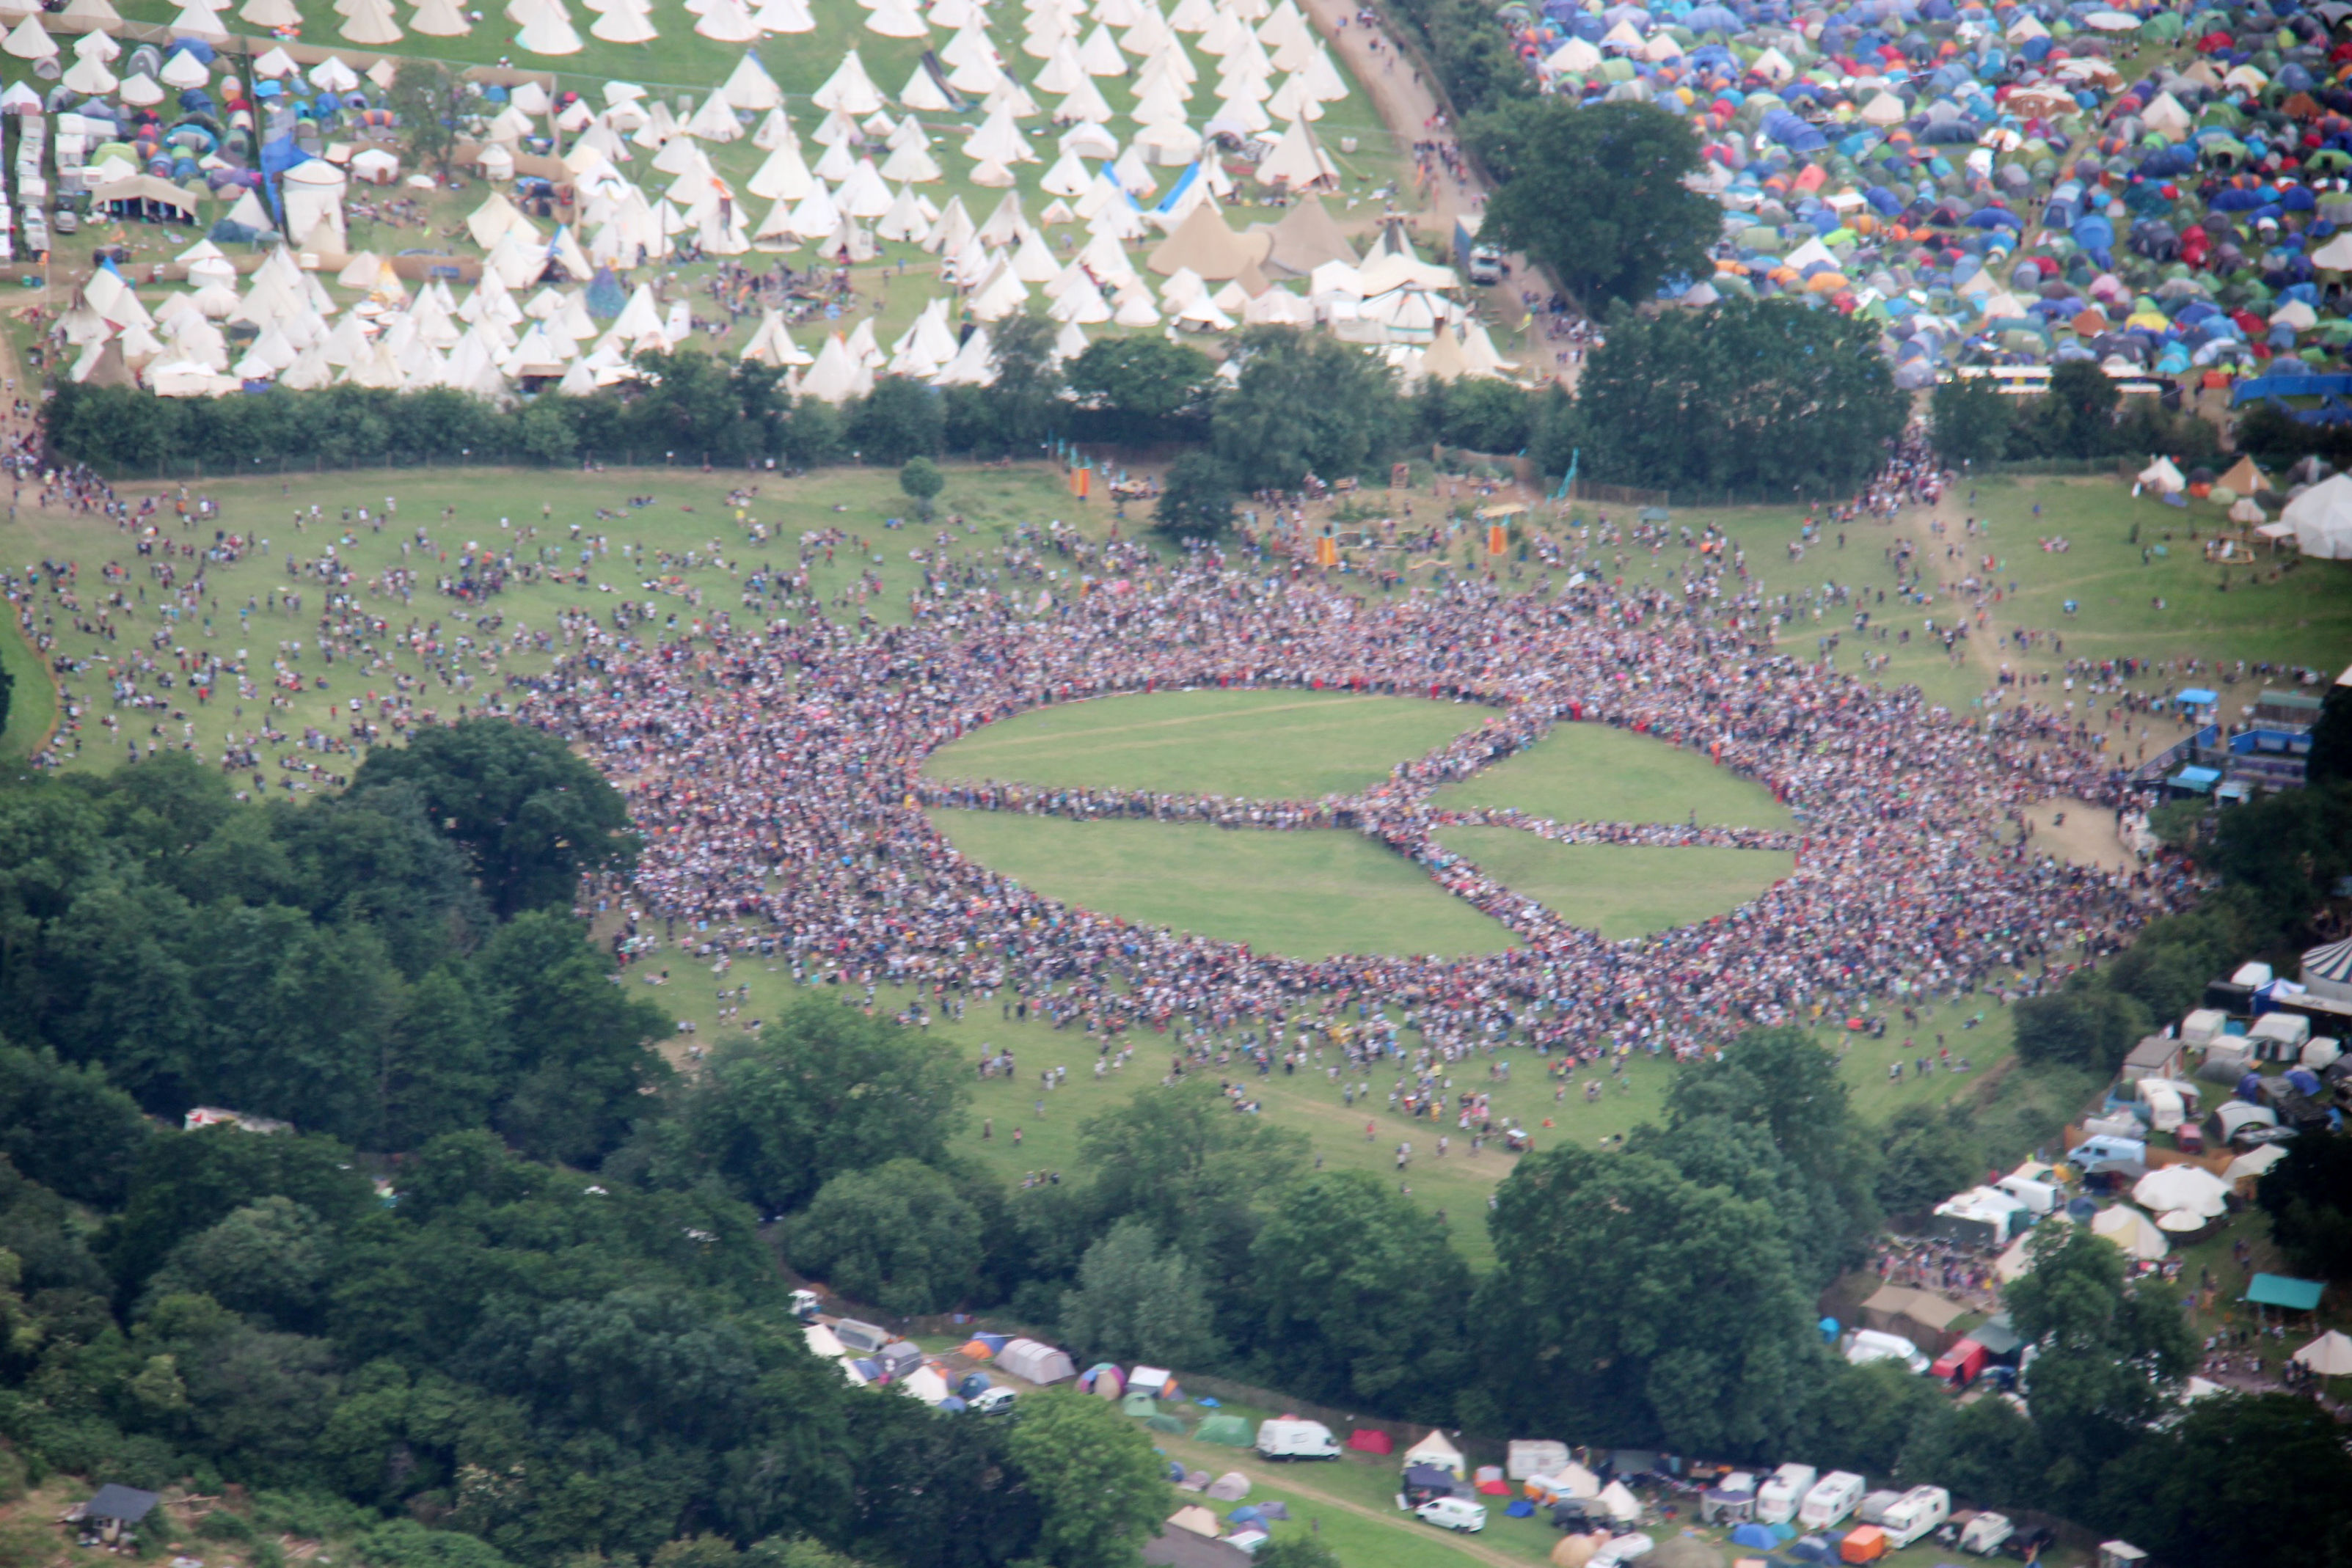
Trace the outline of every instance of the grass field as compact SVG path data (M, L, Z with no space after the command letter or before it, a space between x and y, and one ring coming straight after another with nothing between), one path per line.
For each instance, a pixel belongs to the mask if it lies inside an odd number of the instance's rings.
M1559 843L1510 829L1469 827L1450 829L1438 836L1444 846L1467 856L1489 875L1579 925L1613 940L1628 939L1726 913L1792 873L1795 859L1789 852L1702 846L1675 847Z
M924 770L931 777L1014 781L1056 786L1208 793L1265 799L1310 799L1360 790L1387 778L1393 764L1415 758L1477 724L1486 712L1475 706L1405 698L1304 692L1218 690L1111 698L1033 710L986 727L935 752Z
M942 810L932 819L957 849L1055 898L1148 923L1309 959L1350 953L1411 953L1454 956L1497 950L1514 945L1508 929L1438 888L1418 866L1358 833L1341 831L1269 832L1128 820L1087 821L998 812Z
M1788 828L1793 820L1765 789L1714 764L1700 751L1685 750L1633 732L1591 724L1559 726L1538 745L1436 793L1434 804L1447 808L1511 808L1561 821L1682 821L1693 819L1702 825Z

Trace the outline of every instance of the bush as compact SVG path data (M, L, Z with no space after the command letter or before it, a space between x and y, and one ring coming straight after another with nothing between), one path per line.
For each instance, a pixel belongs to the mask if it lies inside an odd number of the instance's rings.
M1154 510L1155 523L1161 530L1178 538L1213 538L1231 526L1234 505L1234 491L1232 476L1223 464L1206 453L1184 453L1171 464L1164 478L1162 493Z
M2029 1062L2055 1062L2088 1068L2102 1074L2115 1071L2133 1044L2148 1031L2151 1020L2146 1007L2084 974L2078 974L2059 992L2020 1001L2015 1008L2015 1044L2020 1058Z

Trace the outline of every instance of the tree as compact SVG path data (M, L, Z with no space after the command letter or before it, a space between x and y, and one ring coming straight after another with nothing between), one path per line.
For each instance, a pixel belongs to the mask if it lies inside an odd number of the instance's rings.
M850 407L845 437L865 462L894 467L917 455L934 455L942 449L944 417L939 394L925 382L909 377L888 375L877 379L872 391Z
M1327 1404L1366 1405L1432 1421L1450 1416L1453 1394L1468 1370L1459 1322L1472 1288L1468 1270L1437 1218L1370 1172L1317 1174L1291 1187L1259 1231L1253 1252L1253 1294L1259 1306L1256 1341L1265 1367L1286 1389Z
M942 1173L916 1160L901 1158L865 1171L846 1171L828 1180L790 1228L789 1253L802 1272L827 1280L835 1290L902 1317L945 1312L967 1300L977 1280L982 1256L980 1218Z
M1754 489L1797 498L1851 493L1881 466L1907 417L1907 399L1895 386L1870 322L1784 299L1759 301L1730 299L1704 310L1672 310L1649 318L1623 312L1612 319L1606 340L1588 360L1577 397L1587 462L1595 478L1679 489Z
M281 1195L270 1195L236 1209L214 1225L175 1245L149 1287L155 1295L199 1293L238 1312L267 1319L273 1327L296 1330L311 1323L321 1303L329 1269L331 1239L316 1213Z
M632 442L686 461L730 461L741 450L744 437L738 389L728 370L709 354L695 347L668 351L646 351L634 357L640 378L630 416Z
M121 1201L135 1158L152 1130L130 1095L110 1083L101 1070L64 1063L52 1050L28 1051L0 1043L0 1155L32 1179L79 1201L112 1206Z
M1234 483L1225 465L1209 453L1196 451L1181 454L1171 465L1163 478L1162 491L1154 511L1155 525L1162 531L1180 538L1214 538L1231 527L1234 507Z
M713 1051L704 1074L683 1096L674 1134L677 1155L692 1168L715 1172L745 1198L771 1214L798 1209L834 1176L901 1157L934 1164L944 1156L948 1141L962 1126L970 1094L965 1071L950 1047L839 1006L808 998L787 1009L756 1038L732 1039Z
M1207 408L1214 367L1208 356L1189 344L1172 342L1159 335L1098 338L1068 364L1067 380L1073 393L1114 417L1116 439L1140 444L1161 435L1165 423L1182 415L1198 415Z
M1140 1361L1159 1364L1194 1364L1214 1357L1221 1349L1211 1327L1211 1311L1200 1274L1180 1250L1159 1248L1148 1223L1123 1218L1087 1251L1079 1266L1077 1289L1064 1295L1059 1317L1061 1331L1090 1355L1122 1362Z
M1699 166L1698 138L1685 120L1648 105L1628 102L1583 107L1559 97L1545 97L1507 104L1473 119L1465 129L1468 145L1499 182L1486 209L1482 239L1527 253L1596 314L1609 305L1646 300L1668 277L1708 272L1707 248L1721 232L1720 208L1684 183Z
M2113 450L2113 425L2121 393L2115 382L2096 362L2085 359L2063 362L2053 369L2049 394L2042 401L2042 419L2036 422L2047 449L2062 456L2090 457Z
M2015 410L2013 402L1990 378L1958 377L1937 384L1930 397L1931 428L1937 454L1949 466L1996 462L2004 455Z
M916 501L919 516L927 519L932 515L932 502L944 487L944 477L936 465L928 457L917 456L908 459L900 468L899 486L903 493Z
M1005 451L1031 457L1059 409L1064 378L1054 350L1057 328L1043 315L1024 313L1003 319L992 326L990 346L993 378L988 390L989 404L998 435Z
M1485 1349L1483 1384L1465 1398L1464 1419L1483 1427L1542 1425L1590 1433L1595 1442L1663 1442L1681 1451L1747 1451L1781 1437L1823 1354L1810 1330L1811 1313L1769 1206L1690 1181L1665 1162L1643 1153L1601 1153L1566 1145L1525 1158L1499 1189L1488 1223L1498 1261L1479 1288L1469 1314ZM1608 1288L1593 1288L1603 1260Z
M2027 1062L2053 1062L2079 1066L2102 1074L2112 1072L2137 1040L2149 1030L2149 1015L2141 1004L2109 988L2089 971L2077 971L2060 990L2020 1001L2013 1009L2017 1054Z
M427 59L402 59L389 94L390 105L401 126L411 162L419 167L431 167L446 176L455 145L463 83L446 67Z
M2281 1394L2224 1396L2195 1401L2177 1427L2144 1440L2106 1469L2101 1480L2097 1512L2105 1523L2171 1563L2282 1561L2305 1555L2313 1562L2342 1563L2352 1542L2352 1466L2336 1421L2311 1400Z
M2298 1137L2287 1145L2287 1155L2260 1176L2256 1189L2257 1202L2270 1217L2273 1239L2284 1249L2299 1270L2330 1280L2352 1278L2352 1144L2340 1137Z
M1432 403L1435 427L1428 432L1431 440L1484 454L1517 454L1528 445L1536 400L1511 382L1487 377L1464 377L1451 382L1429 382L1423 391Z
M493 1107L492 1123L519 1147L540 1158L592 1166L621 1143L644 1107L643 1095L668 1082L669 1071L650 1042L672 1031L670 1022L656 1006L615 986L602 956L586 942L583 924L551 909L522 914L498 931L472 965L477 998L490 1022L489 1044L506 1093ZM453 1021L435 1040L417 1040L415 1059L436 1079L429 1098L462 1097L468 1087L470 1041Z
M637 845L622 797L603 776L552 735L501 719L476 718L419 730L406 747L373 748L353 777L354 789L403 781L415 785L429 814L468 852L486 894L499 917L510 916L527 909L569 905L583 874L624 870L635 862Z
M1883 1134L1875 1192L1880 1207L1890 1215L1920 1216L1974 1180L1984 1164L1970 1129L1969 1113L1958 1105L1940 1109L1914 1103L1899 1108L1886 1122Z
M1676 1075L1666 1095L1669 1131L1678 1135L1704 1123L1715 1129L1715 1140L1693 1140L1690 1151L1675 1151L1670 1138L1656 1151L1704 1184L1734 1187L1743 1197L1763 1198L1765 1190L1742 1186L1746 1172L1760 1174L1784 1161L1789 1200L1771 1206L1790 1221L1789 1239L1802 1279L1818 1288L1859 1260L1881 1218L1872 1196L1875 1163L1869 1137L1852 1110L1847 1086L1832 1056L1802 1030L1785 1026L1748 1030L1734 1039L1717 1056L1693 1063ZM1759 1144L1712 1170L1695 1169L1691 1162L1736 1125L1764 1135Z
M1213 405L1212 448L1241 487L1297 490L1310 474L1328 480L1359 474L1392 446L1403 429L1403 405L1395 390L1394 374L1382 361L1327 334L1282 326L1257 326L1239 333L1233 354L1241 366L1238 381Z
M1252 1243L1265 1214L1307 1166L1306 1136L1256 1117L1234 1115L1213 1085L1195 1078L1169 1087L1147 1087L1124 1104L1079 1124L1079 1158L1093 1174L1090 1197L1103 1223L1132 1215L1147 1222L1160 1239L1175 1243L1205 1271L1221 1297L1223 1285L1245 1273Z
M2011 1319L2021 1336L2039 1348L2023 1382L2037 1432L2057 1457L2048 1472L2057 1503L2078 1504L2095 1488L2098 1473L2172 1406L2175 1389L2195 1363L2197 1348L2172 1288L2151 1281L2127 1281L2123 1252L2085 1226L2042 1227L2029 1243L2030 1268L2005 1293Z
M2339 681L2330 685L2325 694L2320 716L2312 732L2306 775L2308 785L2352 782L2352 685ZM5 720L5 708L0 708L0 720Z
M272 1195L286 1197L338 1229L379 1206L371 1184L348 1146L328 1137L286 1134L260 1136L225 1124L194 1132L162 1133L148 1140L131 1174L127 1203L100 1230L98 1251L116 1279L132 1291L143 1285L182 1240L207 1229L247 1204Z
M1172 1510L1172 1493L1165 1479L1165 1468L1143 1427L1122 1416L1113 1405L1071 1389L1049 1389L1027 1395L1018 1403L1007 1445L1010 1456L1045 1506L1037 1557L1060 1568L1124 1568Z

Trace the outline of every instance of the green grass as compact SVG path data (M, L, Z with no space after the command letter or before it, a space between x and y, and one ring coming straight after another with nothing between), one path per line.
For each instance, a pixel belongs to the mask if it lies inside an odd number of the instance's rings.
M1508 929L1440 889L1413 863L1358 833L1335 830L1274 832L1129 820L1085 821L1001 812L941 810L931 820L960 851L1058 900L1177 930L1249 945L1253 949L1312 959L1353 953L1460 956L1495 951L1514 945Z
M934 753L924 771L933 778L1007 780L1054 786L1198 792L1264 799L1311 799L1361 790L1386 779L1394 764L1418 758L1479 723L1486 709L1414 699L1292 691L1206 690L1111 698L1033 710L988 727Z
M50 730L58 716L56 689L39 654L14 623L0 629L0 664L12 682L5 736L0 734L0 759L21 760Z
M1445 847L1467 856L1489 875L1575 923L1614 941L1635 937L1727 913L1791 873L1794 856L1781 852L1699 846L1679 847L1559 843L1506 827L1449 829L1438 836Z
M473 611L433 591L434 568L398 549L421 526L440 550L522 538L519 559L544 549L577 565L572 526L611 540L583 586L518 582L488 607L506 618L501 636L522 625L547 632L566 608L607 619L618 594L656 601L685 624L698 614L685 595L700 592L703 615L742 614L741 582L761 565L794 562L803 531L836 527L864 540L866 556L846 543L812 566L812 587L829 597L852 587L862 566L883 580L866 609L884 622L904 622L922 570L907 553L933 547L940 528L886 528L908 507L892 472L841 467L798 479L677 468L599 472L439 469L210 481L190 487L221 504L217 528L269 540L270 553L208 568L206 616L180 622L181 645L233 656L240 648L263 680L281 642L303 641L305 676L326 676L326 690L309 685L275 713L228 695L168 711L121 709L126 732L171 744L193 737L200 754L217 758L227 734L258 728L265 716L296 737L306 725L342 730L336 708L353 695L389 692L394 674L425 677L424 664L404 651L378 669L341 663L326 670L310 652L321 610L316 580L306 580L303 612L269 609L269 593L285 588L288 554L313 561L331 544L358 575L359 605L394 623L437 622L447 634L470 633ZM961 513L976 533L957 535L964 549L995 548L1010 524L1076 510L1066 491L1042 468L1003 469L949 465L939 516ZM131 538L104 521L26 508L12 531L15 562L54 557L79 562L84 607L96 603L100 565L113 559L155 594ZM49 623L61 653L93 661L90 670L66 678L67 695L92 714L108 712L107 662L142 648L160 624L152 603L135 607L114 643L76 632L64 616ZM543 671L552 659L535 651L506 649L491 676L476 662L474 695L453 692L428 678L416 701L449 716L502 683L505 674ZM424 578L411 604L368 586L372 578L405 563ZM121 741L84 721L85 765L111 766L122 754ZM398 499L397 524L379 531L341 524L344 507L381 510L387 495ZM761 492L738 514L724 502L730 489L755 479ZM290 517L315 501L326 522L297 530ZM209 542L210 533L171 526L164 530L179 543ZM643 570L623 554L623 545L643 549ZM656 504L633 509L627 498L647 494ZM249 599L260 602L243 624L238 614Z
M1596 724L1562 724L1535 747L1436 793L1433 804L1446 809L1511 808L1561 821L1681 822L1693 816L1703 825L1788 828L1793 821L1766 789L1713 764L1702 750L1686 750L1634 732Z

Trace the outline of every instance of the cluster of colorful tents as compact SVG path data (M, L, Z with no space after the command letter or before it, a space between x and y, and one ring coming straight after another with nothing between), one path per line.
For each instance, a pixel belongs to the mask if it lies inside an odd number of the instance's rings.
M1503 22L1547 89L1587 103L1645 100L1691 120L1705 142L1705 187L1724 207L1724 236L1713 277L1674 281L1670 295L1700 306L1728 295L1802 297L1875 322L1906 386L1922 387L1957 365L2095 361L2118 376L2245 371L2295 375L2340 361L2352 329L2341 306L2351 277L2352 47L2341 8L2277 0L2192 11L2034 0L2030 4L1899 0L1802 5L1788 0L1664 0L1656 5L1549 0L1504 7Z

